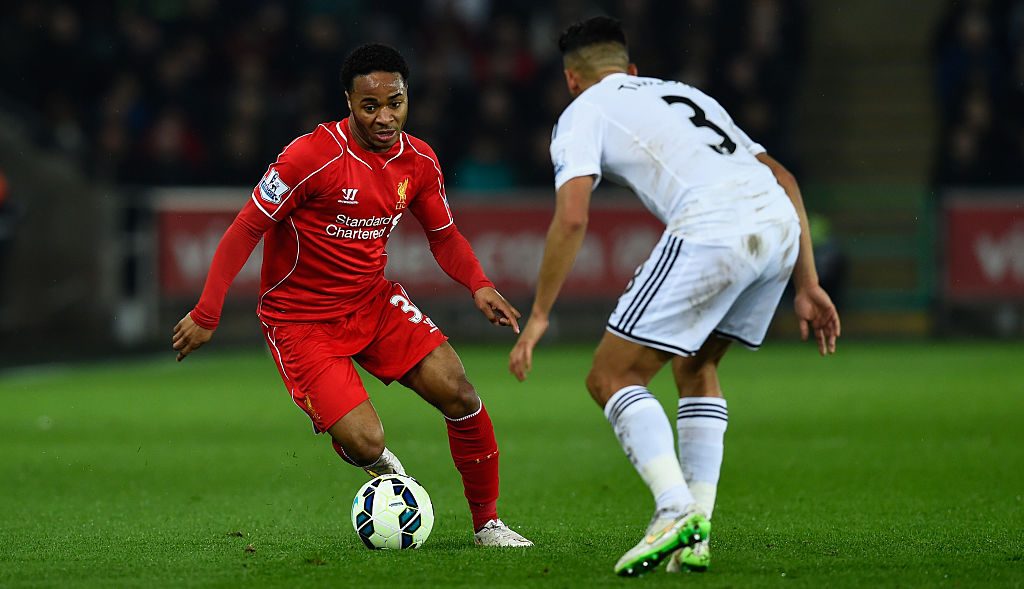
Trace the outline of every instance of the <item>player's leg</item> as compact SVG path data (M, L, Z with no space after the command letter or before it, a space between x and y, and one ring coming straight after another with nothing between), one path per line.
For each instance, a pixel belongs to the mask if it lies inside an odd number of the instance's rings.
M713 336L705 342L696 355L689 357L678 357L673 360L672 370L680 396L677 417L679 459L685 478L697 502L710 518L713 512L723 453L724 436L728 423L728 411L718 377L718 367L730 344L730 340Z
M681 361L673 366L681 397L678 423L680 443L680 459L684 464L684 472L699 503L711 514L714 508L725 432L728 422L728 411L718 379L718 366L728 347L728 340L735 340L752 349L757 349L763 341L792 269L798 250L799 226L794 224L766 228L757 235L761 248L738 248L739 255L747 257L747 265L757 271L752 279L744 283L714 328L715 335L708 338L692 361ZM710 551L707 543L701 543L672 556L668 570L706 570L710 563ZM749 243L754 236L746 236L740 243Z
M397 457L386 447L383 426L371 402L368 398L354 408L329 427L327 431L332 439L332 446L339 457L348 463L363 469L372 477L388 474L406 474L403 466Z
M446 422L451 453L456 466L462 476L465 493L472 515L476 542L480 544L515 547L532 546L531 542L506 526L498 517L497 504L499 493L499 454L492 423L482 401L467 378L462 362L452 347L446 341L434 349L400 379L401 383L414 391L441 412Z
M624 451L655 498L655 513L643 540L621 558L614 567L617 574L630 576L646 572L679 547L691 544L708 534L707 520L696 510L694 499L687 486L675 454L672 430L667 417L659 402L646 388L648 383L672 356L666 352L643 346L606 331L595 353L593 365L586 381L588 391L605 413Z
M675 456L673 436L668 420L659 402L645 387L671 357L668 353L643 346L623 339L607 331L596 349L591 370L587 377L586 386L592 397L604 411L624 451L653 494L657 511L678 516L694 501Z
M607 331L634 346L661 350L657 369L670 357L695 355L729 308L735 298L757 274L741 250L743 245L725 240L715 244L691 242L666 231L627 289L609 319ZM657 472L683 488L689 501L695 503L678 461L671 426L653 397L645 403L652 423L659 412L658 427L641 425L634 428L643 432L636 435L656 438L658 460L666 466L659 469L636 468L643 475ZM637 391L626 389L620 398L607 398L606 413L617 430L628 427L621 422L633 405ZM637 445L633 436L624 431L620 437L628 453ZM606 356L595 358L595 365L608 372L611 359ZM701 538L707 538L710 526L702 512L703 525ZM649 368L638 384L645 384L657 370ZM605 385L605 391L628 383L620 381ZM637 372L632 366L615 370L620 373ZM600 404L607 393L599 391L595 397ZM629 355L617 350L614 355L627 360ZM625 348L625 343L617 343L618 348ZM636 463L640 456L631 455ZM640 543L631 553L642 548ZM659 354L651 350L646 354Z
M308 415L317 433L329 432L335 452L345 461L366 470L370 476L394 473L405 474L401 464L385 446L383 428L351 359L337 354L332 346L337 342L336 325L304 324L291 326L264 326L265 337L280 374L296 405Z
M470 507L477 542L491 545L528 546L532 544L505 526L498 517L496 506L499 493L498 472L498 449L491 420L479 397L467 378L461 361L437 326L413 304L407 292L396 282L378 304L381 317L375 339L355 357L361 366L386 384L398 380L437 408L444 415L453 460L462 478L466 497Z
M680 397L677 418L679 460L684 476L697 503L710 519L713 513L724 448L724 436L728 422L727 408L718 377L718 367L730 344L730 340L711 336L693 357L676 357L671 366ZM711 563L709 543L705 540L676 552L668 562L668 572L677 572L685 569L704 572Z

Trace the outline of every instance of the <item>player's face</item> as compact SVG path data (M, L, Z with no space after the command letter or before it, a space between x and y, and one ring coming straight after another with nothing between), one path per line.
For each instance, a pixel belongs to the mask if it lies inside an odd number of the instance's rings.
M373 72L369 74L357 76L353 79L353 89L346 93L351 113L350 127L358 143L364 148L370 151L388 151L397 141L408 116L408 107L406 93L406 82L400 74L389 72Z

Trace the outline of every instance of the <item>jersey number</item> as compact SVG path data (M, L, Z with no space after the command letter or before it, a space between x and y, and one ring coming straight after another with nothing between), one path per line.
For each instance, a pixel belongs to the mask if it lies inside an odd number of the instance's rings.
M706 113L695 102L688 98L674 95L670 95L661 97L666 103L670 105L678 103L683 103L690 107L694 112L690 119L694 126L707 128L712 130L722 138L722 142L718 144L709 144L708 147L717 153L725 155L728 154L733 154L736 150L737 145L720 127L706 118Z
M397 294L391 297L390 302L393 306L397 307L404 313L410 313L409 321L413 323L420 323L423 319L423 314L419 309L406 298Z
M404 313L410 314L408 320L412 323L417 324L422 322L426 324L431 328L430 333L438 329L429 317L425 317L419 309L404 296L397 294L391 297L390 304L396 307Z

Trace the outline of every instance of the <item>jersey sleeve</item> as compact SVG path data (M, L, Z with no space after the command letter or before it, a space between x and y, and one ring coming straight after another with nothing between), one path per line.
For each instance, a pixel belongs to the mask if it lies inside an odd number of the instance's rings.
M419 163L414 181L416 188L416 192L410 202L409 209L420 222L424 229L428 234L446 229L455 223L447 199L442 171L438 160L432 149L422 142L419 146L410 145L417 155Z
M430 249L440 268L450 277L464 286L472 293L483 287L493 287L493 283L487 278L469 243L457 229L446 197L443 174L438 160L432 149L424 143L411 146L420 158L415 179L418 189L408 208L420 222L427 237Z
M752 140L735 122L725 109L719 104L720 113L726 123L726 134L735 139L737 143L752 155L756 156L761 153L765 153L766 149L760 144Z
M317 190L314 176L331 162L339 158L343 153L340 143L324 141L327 130L319 127L316 131L298 138L285 148L270 167L253 190L250 197L222 238L215 253L200 300L190 314L197 325L207 329L215 329L219 322L222 306L231 284L264 234L298 207Z
M319 128L312 133L299 137L283 150L252 191L251 198L256 207L272 220L279 221L286 217L312 194L316 192L316 173L343 155L342 147L337 142L325 141L321 135L330 132Z
M221 312L226 295L232 282L248 259L265 232L274 225L274 221L258 210L251 201L245 204L223 236L215 252L200 300L190 313L194 323L206 329L215 329L219 323Z
M594 189L600 183L602 152L605 134L605 120L599 109L590 103L576 99L563 113L553 131L550 152L554 169L556 190L574 177L595 176Z

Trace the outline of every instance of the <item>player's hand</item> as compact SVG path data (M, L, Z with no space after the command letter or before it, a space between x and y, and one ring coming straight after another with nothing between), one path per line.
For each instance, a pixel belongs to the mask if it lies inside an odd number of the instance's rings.
M546 331L549 325L549 319L545 316L534 313L530 317L526 327L522 332L510 354L509 367L510 372L521 382L525 380L532 367L532 356L534 348Z
M192 319L190 314L186 314L175 326L172 338L172 346L174 350L178 351L177 358L178 362L182 361L188 355L212 339L214 331L203 328L196 324Z
M836 340L841 334L841 325L839 316L835 306L826 291L818 285L797 290L794 302L794 307L799 323L800 331L802 340L806 341L812 329L818 344L819 353L823 356L836 353Z
M517 321L521 316L520 312L513 307L505 298L492 287L483 287L474 292L473 297L476 306L492 324L500 326L511 326L515 334L520 334L520 329Z

